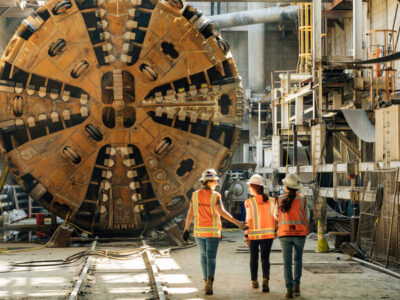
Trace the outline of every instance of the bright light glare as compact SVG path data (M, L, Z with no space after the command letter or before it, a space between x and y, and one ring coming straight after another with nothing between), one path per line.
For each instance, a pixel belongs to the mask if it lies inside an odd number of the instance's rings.
M163 280L164 281L168 282L170 284L182 284L191 283L191 281L187 275L183 274L162 274Z
M172 295L175 294L182 294L197 293L198 291L198 289L197 288L189 287L183 287L181 288L168 288L168 293Z
M161 270L159 271L172 270L179 270L180 268L178 264L176 263L174 259L170 258L157 258L156 263L157 267Z

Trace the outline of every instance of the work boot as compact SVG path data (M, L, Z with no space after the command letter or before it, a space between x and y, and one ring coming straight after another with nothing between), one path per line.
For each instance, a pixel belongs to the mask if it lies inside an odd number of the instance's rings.
M267 292L271 291L269 289L269 279L267 278L263 278L262 290L263 292Z
M207 280L204 280L204 284L203 289L205 292L207 284Z
M252 287L255 289L259 288L259 285L258 280L254 280L256 281L252 281Z
M293 291L288 289L286 294L285 297L288 298L294 298Z
M208 277L206 284L205 290L205 294L208 295L213 295L213 283L214 279L210 277Z
M300 287L298 286L294 286L293 292L294 296L300 296L301 295L300 291Z

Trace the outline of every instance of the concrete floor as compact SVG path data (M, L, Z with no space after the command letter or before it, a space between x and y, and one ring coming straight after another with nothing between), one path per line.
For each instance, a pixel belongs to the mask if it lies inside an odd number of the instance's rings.
M225 232L218 252L214 296L204 296L202 289L202 278L197 247L182 250L174 251L169 255L157 257L156 262L162 280L165 284L165 289L168 293L168 299L229 299L284 299L285 288L283 274L282 258L280 252L271 252L271 277L270 284L271 292L267 294L251 288L250 284L249 259L249 253L237 253L236 249L244 245L242 239L244 235L240 232ZM23 268L10 267L11 262L52 259L63 259L70 255L88 249L83 247L77 248L47 248L29 252L14 254L0 254L0 299L65 299L78 276L83 264L79 264L57 267ZM400 299L400 280L357 264L363 273L316 274L303 270L302 286L302 296L296 299ZM346 255L334 253L322 254L318 253L304 253L304 263L338 263L353 264ZM131 289L127 286L125 290L120 289L116 292L115 285L111 285L110 290L104 293L100 300L113 299L123 300L132 299L138 299L136 295L128 295ZM316 240L308 239L306 243L306 249L315 251L317 244ZM1 243L0 247L32 247L32 244L9 244ZM279 249L279 241L274 241L273 249ZM140 299L148 299L150 295L144 293ZM143 279L139 275L135 280L140 283ZM258 274L261 281L261 267Z
M251 288L249 265L249 253L237 253L236 249L243 244L243 234L239 232L229 233L224 233L224 237L220 245L217 258L217 267L215 279L213 296L205 296L202 291L202 277L197 246L190 249L172 252L172 257L181 268L181 272L187 275L193 283L181 286L194 286L197 290L179 293L170 292L171 299L260 299L283 299L286 291L283 275L282 255L279 251L271 253L270 260L272 264L278 264L271 266L270 293L262 293L260 289L256 290ZM329 274L316 274L303 270L301 287L302 291L302 296L295 299L400 299L400 280L359 265L363 273ZM354 263L348 259L347 255L335 253L304 253L304 263ZM317 240L307 239L305 249L313 250L317 249ZM280 249L279 240L274 240L273 249ZM262 280L261 267L259 267L259 280Z

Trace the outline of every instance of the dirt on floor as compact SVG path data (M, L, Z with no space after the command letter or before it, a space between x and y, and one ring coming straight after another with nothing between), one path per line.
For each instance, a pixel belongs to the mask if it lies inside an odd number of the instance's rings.
M261 288L255 289L251 288L249 261L250 254L242 252L238 253L236 249L244 247L242 232L226 232L221 242L217 257L217 267L216 271L213 296L205 296L202 290L202 275L200 265L199 253L197 247L189 249L172 252L171 256L180 267L182 274L187 275L191 282L185 285L181 285L182 291L176 286L170 292L171 299L260 299L283 299L286 292L283 274L282 255L280 248L279 240L274 241L270 258L271 265L270 286L270 293L262 293ZM392 299L400 299L400 279L370 269L359 265L355 265L361 269L362 273L341 273L315 274L303 269L301 288L302 296L295 299ZM339 253L313 253L317 248L317 240L307 239L303 259L304 264L312 263L326 264L332 273L332 264L354 264L347 255ZM259 281L262 281L261 265L259 271ZM185 289L193 286L196 290ZM173 287L170 283L169 288Z
M164 290L168 293L167 299L271 299L284 299L285 289L283 274L282 256L280 249L279 240L274 241L270 258L271 264L270 293L262 293L261 289L255 289L251 287L249 264L249 254L243 241L243 232L225 232L218 251L216 272L213 296L205 296L202 290L203 284L198 250L196 246L182 250L173 251L168 255L159 255L156 260L161 280L164 284ZM312 239L307 239L303 261L309 271L303 269L303 275L301 284L302 296L295 299L400 299L400 279L379 272L354 263L347 255L332 252L328 253L316 253L317 241ZM77 264L48 267L12 267L13 262L63 259L75 253L88 249L88 247L70 248L48 248L16 254L0 254L0 299L66 299L79 275L83 264ZM150 294L135 294L132 287L126 286L123 290L114 284L110 284L108 290L102 292L101 300L112 299L124 300L129 299L149 299ZM0 247L32 247L32 244L7 244L2 243ZM131 276L132 282L137 283L143 282L144 274L139 276ZM114 269L113 276L126 281L123 277L126 270L116 277ZM93 289L96 284L100 284L100 280L90 280ZM123 268L128 268L133 262L127 261ZM259 271L259 280L262 281L261 265ZM333 273L336 269L340 273ZM138 266L130 266L134 269Z

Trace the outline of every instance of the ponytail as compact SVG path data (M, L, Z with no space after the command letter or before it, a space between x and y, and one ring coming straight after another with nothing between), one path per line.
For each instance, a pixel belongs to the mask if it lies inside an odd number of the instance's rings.
M264 187L260 185L252 184L249 185L255 190L255 191L258 195L262 195L263 197L263 202L268 202L269 198L269 196L264 193Z
M279 204L279 208L281 212L286 213L290 210L293 202L296 197L297 193L297 190L286 187L288 190L288 192L287 197L282 198Z

